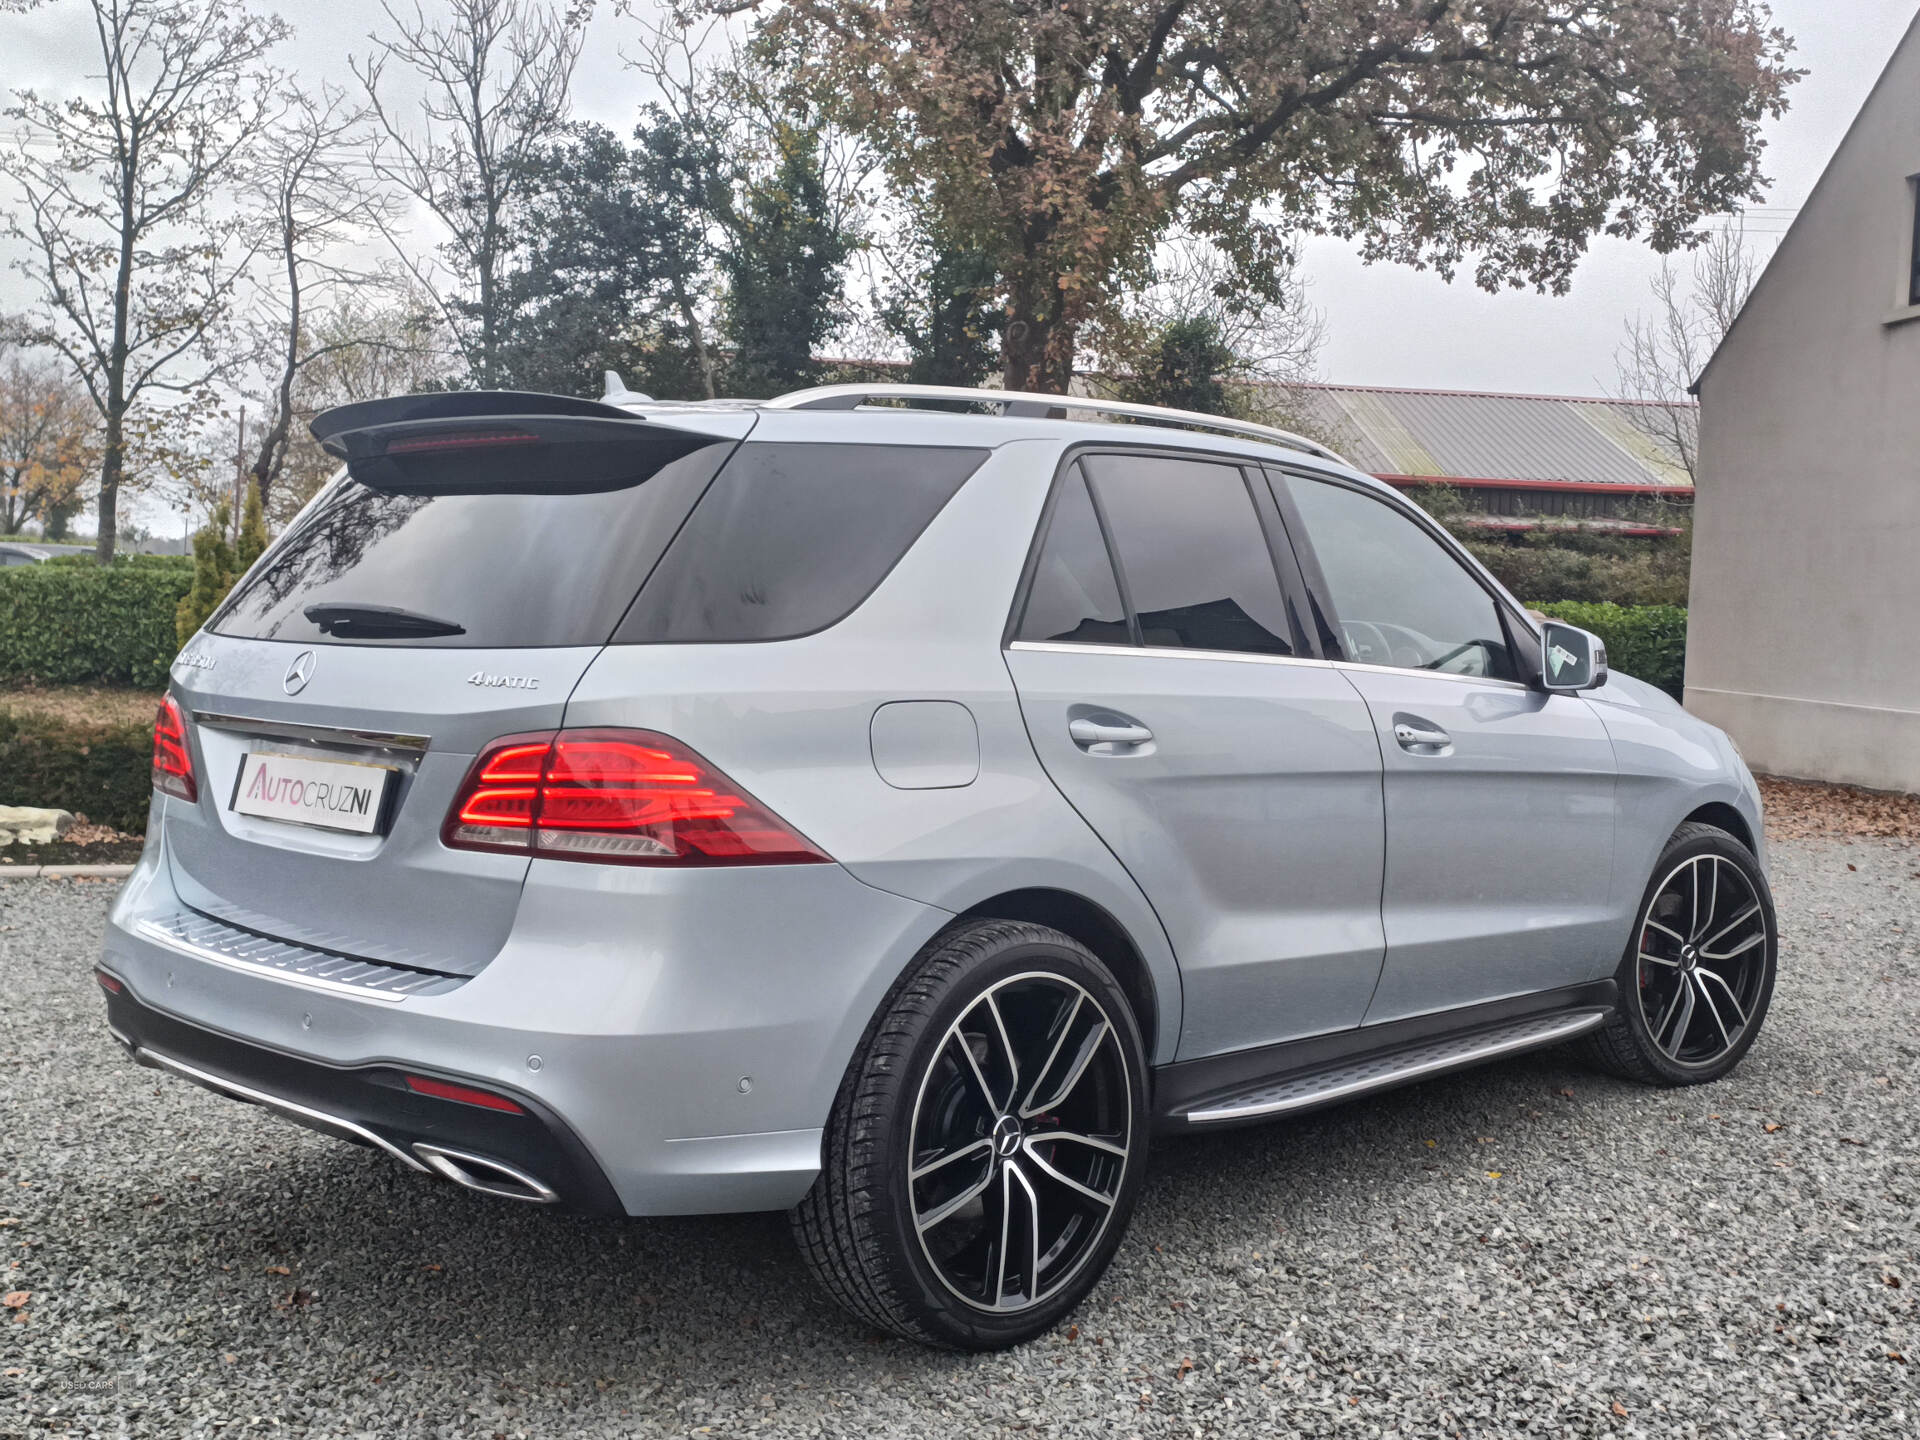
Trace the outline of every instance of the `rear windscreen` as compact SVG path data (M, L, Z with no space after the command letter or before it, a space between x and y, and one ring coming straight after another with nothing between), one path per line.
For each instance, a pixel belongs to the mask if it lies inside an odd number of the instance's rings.
M582 490L563 445L554 447L550 474L534 473L466 488L447 482L446 465L417 467L415 482L399 470L371 475L376 485L348 477L326 490L233 592L209 628L222 635L307 643L408 644L442 647L519 647L603 645L734 442L715 442L690 450L685 432L662 438L656 459L648 460L645 440L635 440L626 472L616 484L599 478Z
M615 643L764 641L810 634L840 621L870 594L990 452L976 448L798 443L744 443L715 481L640 594Z

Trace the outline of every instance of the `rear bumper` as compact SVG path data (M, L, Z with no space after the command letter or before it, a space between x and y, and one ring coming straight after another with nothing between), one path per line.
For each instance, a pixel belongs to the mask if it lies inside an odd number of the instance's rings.
M567 1124L533 1096L487 1088L520 1108L517 1114L414 1093L401 1069L387 1065L338 1067L279 1052L175 1019L135 999L124 987L107 995L108 1029L136 1061L245 1102L263 1105L288 1119L334 1137L382 1151L408 1168L432 1173L485 1193L592 1214L622 1214L623 1206L595 1160ZM442 1074L426 1078L473 1085L472 1077Z
M122 891L108 926L100 968L124 987L109 999L109 1023L152 1064L335 1135L400 1151L400 1161L448 1172L414 1147L422 1143L508 1166L541 1183L567 1208L645 1216L786 1208L805 1195L819 1169L821 1132L858 1040L889 986L949 914L868 886L835 865L688 872L547 862L532 865L509 939L478 973L444 994L363 995L163 942L154 923L181 910L158 837ZM400 1072L450 1080L510 1097L527 1112L520 1118L406 1092Z

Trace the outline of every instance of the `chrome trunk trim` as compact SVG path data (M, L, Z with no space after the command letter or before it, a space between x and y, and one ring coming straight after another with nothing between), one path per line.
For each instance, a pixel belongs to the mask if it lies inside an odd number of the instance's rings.
M417 758L428 750L431 737L344 727L333 727L196 710L191 717L196 724L264 737L338 745L384 749L403 753Z

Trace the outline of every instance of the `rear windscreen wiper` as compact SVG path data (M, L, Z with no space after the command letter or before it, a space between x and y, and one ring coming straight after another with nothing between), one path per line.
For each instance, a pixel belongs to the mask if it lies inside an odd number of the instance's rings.
M465 634L465 627L456 623L394 607L370 604L320 603L305 607L302 614L323 633L342 639L365 638L422 638Z

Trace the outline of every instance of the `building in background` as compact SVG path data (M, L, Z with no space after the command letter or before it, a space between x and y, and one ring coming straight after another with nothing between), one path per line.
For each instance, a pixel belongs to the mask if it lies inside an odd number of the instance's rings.
M1916 19L1697 385L1701 419L1686 688L1686 705L1733 734L1755 770L1920 792L1920 376L1920 23Z
M1290 401L1305 410L1316 435L1325 438L1353 464L1411 493L1440 482L1458 491L1488 529L1515 531L1571 521L1628 533L1659 533L1657 520L1649 520L1649 501L1690 502L1694 491L1677 445L1665 437L1695 425L1695 407L1577 398L1314 384L1289 388Z

